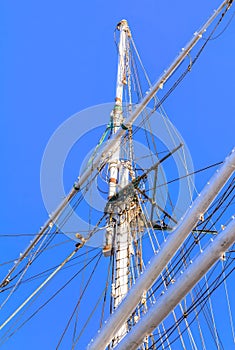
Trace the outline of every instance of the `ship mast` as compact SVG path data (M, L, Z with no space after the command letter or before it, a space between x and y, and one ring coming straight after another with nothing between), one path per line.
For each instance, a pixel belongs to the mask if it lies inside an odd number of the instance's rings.
M115 266L114 279L112 285L112 297L113 303L112 307L114 311L128 292L129 258L130 251L129 232L129 226L127 218L125 203L116 200L117 193L129 184L129 177L130 163L126 160L121 160L121 156L124 156L121 146L121 139L119 142L112 155L109 161L109 192L108 203L105 210L109 213L108 221L108 225L106 233L106 241L103 250L104 256L109 256L113 253ZM122 106L123 100L123 90L125 85L127 85L127 70L129 59L129 44L130 32L126 19L118 23L117 28L120 32L120 38L118 48L118 65L116 90L115 105L111 115L111 121L112 133L114 136L123 125L123 110ZM117 343L127 332L127 323L124 323L113 340L113 344Z
M126 83L125 71L126 65L125 63L127 54L127 39L130 34L127 22L126 20L122 20L117 26L120 31L120 40L118 48L118 68L117 77L116 92L115 105L111 115L112 119L111 121L112 127L112 135L116 134L118 130L119 130L123 120L122 112L122 108L123 88ZM109 161L109 199L116 194L118 179L118 167L120 155L120 142L116 148L111 157Z

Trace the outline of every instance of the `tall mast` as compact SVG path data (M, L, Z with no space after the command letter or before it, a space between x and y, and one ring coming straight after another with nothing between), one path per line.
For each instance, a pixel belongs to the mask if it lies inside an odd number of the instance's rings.
M112 285L112 290L113 310L115 310L128 292L129 257L129 230L126 213L124 214L125 208L124 204L113 200L119 190L127 186L129 179L129 170L126 162L121 161L121 145L120 140L109 161L109 201L112 201L107 206L109 214L108 222L108 226L106 234L106 241L103 250L104 255L107 256L114 255L114 263L115 267L114 278ZM117 26L117 28L120 32L120 39L118 47L118 65L116 91L115 104L114 108L111 114L111 118L112 134L115 135L120 128L123 122L123 110L122 105L124 84L127 85L126 70L128 63L129 45L128 41L130 36L130 31L126 20L122 20ZM127 332L127 323L124 323L113 340L113 344L117 343Z
M126 83L126 76L125 72L126 66L127 46L127 40L130 33L127 22L126 20L122 20L117 26L117 28L120 32L120 40L118 48L119 55L118 56L118 67L117 76L116 93L115 104L114 108L112 112L112 122L111 120L112 128L112 134L116 134L118 130L119 130L123 120L122 111L122 106L123 88ZM118 167L120 155L120 139L119 144L116 148L112 155L111 159L109 161L109 199L116 194L117 185L118 181Z
M122 21L118 23L117 28L120 32L120 39L118 47L118 64L117 79L116 90L115 105L111 114L111 118L112 136L115 137L114 135L118 132L123 122L122 105L123 88L126 83L126 76L125 71L126 67L127 45L127 41L130 34L129 28L126 20L122 20ZM109 165L109 193L108 200L113 199L117 193L118 181L120 162L120 145L121 139L119 139L114 151L113 151L108 163ZM109 219L109 226L106 233L106 243L103 250L105 256L110 256L113 244L113 240L115 235L114 214L112 205L109 209L110 214ZM124 180L123 181L121 177L122 184Z

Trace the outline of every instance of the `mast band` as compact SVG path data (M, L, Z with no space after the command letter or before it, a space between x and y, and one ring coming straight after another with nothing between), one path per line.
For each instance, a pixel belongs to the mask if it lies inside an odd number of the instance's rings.
M112 183L117 184L118 183L117 179L113 178L110 178L109 181L109 183Z

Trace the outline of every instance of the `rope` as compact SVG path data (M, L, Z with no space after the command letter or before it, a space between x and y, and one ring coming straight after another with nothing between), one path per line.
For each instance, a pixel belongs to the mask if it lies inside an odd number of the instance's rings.
M49 282L59 271L73 256L77 251L78 251L79 247L76 247L72 253L59 265L57 269L52 272L47 278L31 295L7 318L8 319L1 324L3 325L0 325L0 330L2 330L9 322L32 298Z
M48 299L30 316L16 329L12 332L4 342L8 340L11 337L20 329L27 323L40 311L52 300L65 288L79 275L81 271L83 271L97 256L101 253L97 253L94 257L93 256L87 264L86 264L77 272L61 287Z
M65 335L71 322L78 307L85 292L90 282L95 271L102 256L102 253L101 253L92 271L84 288L78 300L77 304L76 304L72 313L61 336L58 343L56 347L56 350L58 350Z

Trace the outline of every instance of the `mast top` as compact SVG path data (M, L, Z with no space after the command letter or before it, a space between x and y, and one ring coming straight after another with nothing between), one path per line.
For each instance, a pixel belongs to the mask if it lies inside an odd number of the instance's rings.
M122 19L119 23L118 21L118 25L117 23L116 29L120 31L122 30L126 31L129 37L131 37L131 34L128 23L126 19Z

